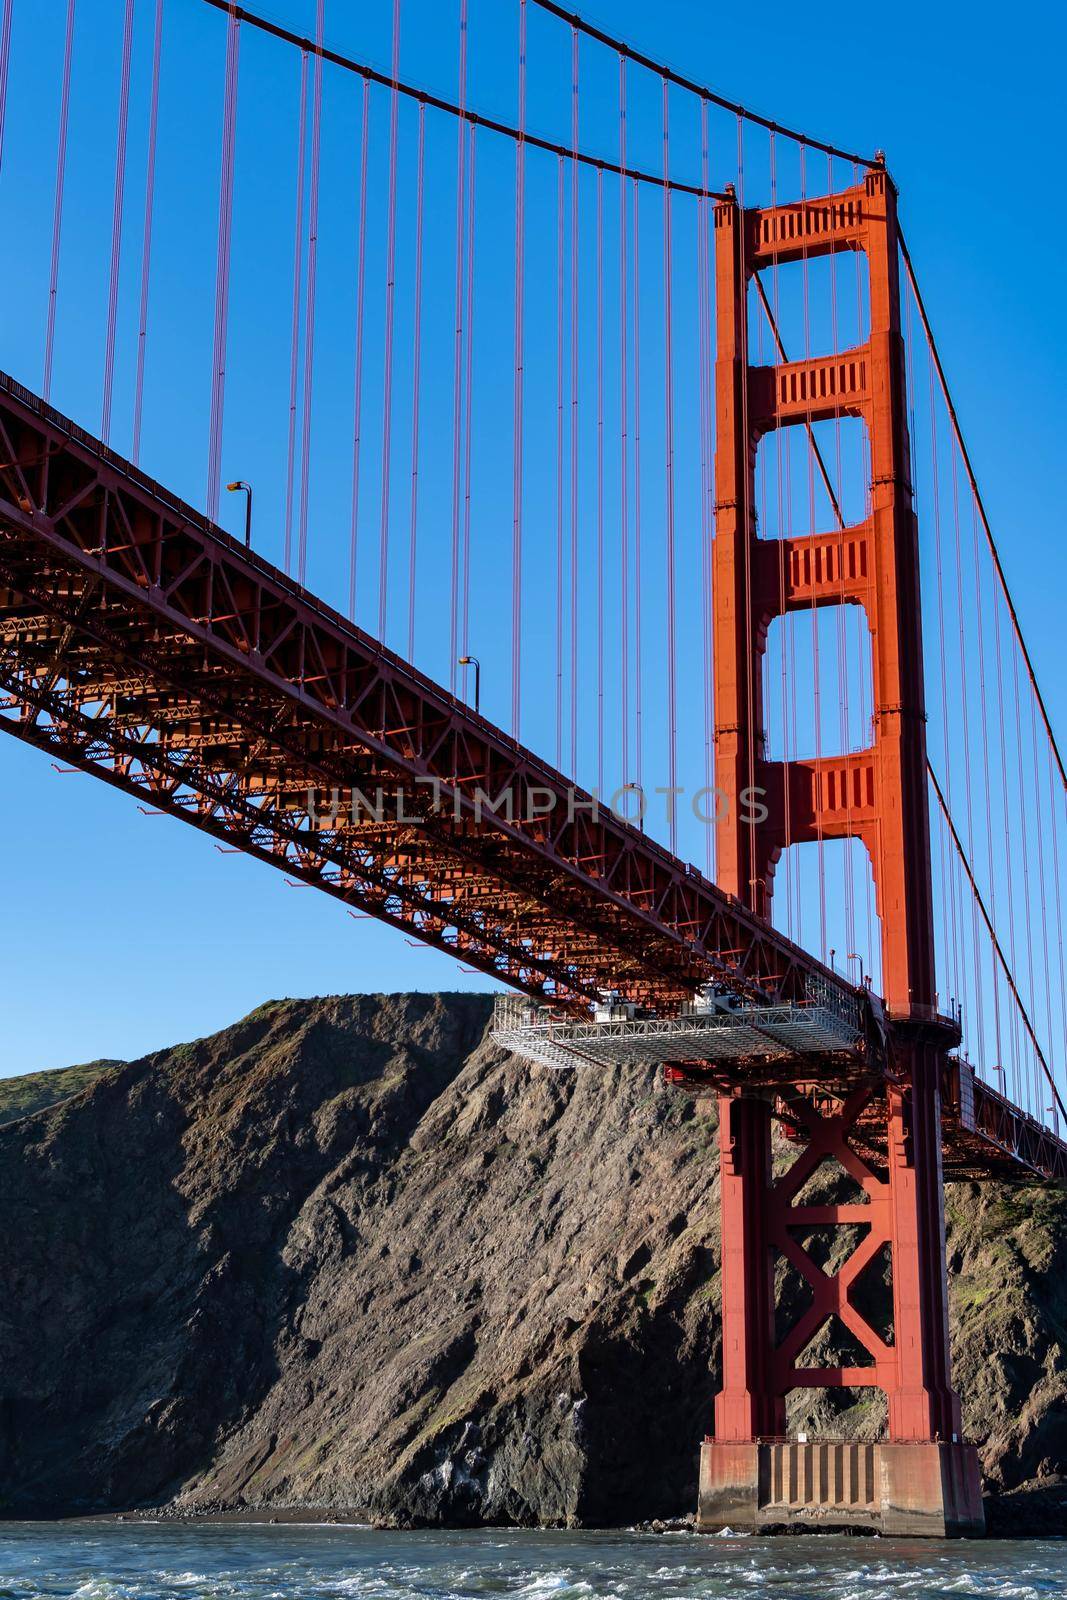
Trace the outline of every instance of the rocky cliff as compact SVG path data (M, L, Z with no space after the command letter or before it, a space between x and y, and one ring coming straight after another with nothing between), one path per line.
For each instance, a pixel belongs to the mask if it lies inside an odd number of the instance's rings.
M714 1104L666 1090L651 1072L633 1069L558 1075L505 1056L487 1040L488 998L399 994L268 1004L218 1036L104 1071L74 1097L0 1126L0 1505L8 1516L164 1504L183 1509L320 1507L351 1510L382 1521L618 1523L692 1509L698 1442L709 1422L718 1362L717 1152ZM969 1435L981 1441L985 1472L1002 1508L1061 1503L1056 1485L1067 1472L1067 1198L1049 1191L956 1185L948 1201L955 1354ZM809 1425L825 1433L870 1432L877 1408L826 1394L801 1398Z
M107 1069L126 1064L116 1059L105 1059L85 1064L0 1079L0 1126L71 1097L90 1087Z

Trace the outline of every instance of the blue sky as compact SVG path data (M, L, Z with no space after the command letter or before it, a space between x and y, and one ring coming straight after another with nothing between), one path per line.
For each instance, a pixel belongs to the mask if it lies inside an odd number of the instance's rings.
M634 0L603 1L588 17L727 95L850 149L884 148L901 192L901 212L1034 658L1059 728L1067 715L1059 656L1065 569L1060 483L1065 417L1063 317L1052 307L1067 230L1058 195L1060 71L1067 30L1059 7L1032 4L1020 28L980 27L972 6L899 4L891 16L828 0L816 7L711 8L694 0L665 0L653 11ZM0 742L0 808L8 850L2 966L9 996L0 1074L113 1055L126 1057L216 1029L269 997L367 989L484 987L448 961L242 858L218 855L209 840L82 776L57 776L45 758L10 739ZM202 0L169 0L144 464L193 500L202 503L223 29ZM279 557L293 237L291 167L299 73L284 46L243 44L230 393L222 470L257 481L257 531L272 558ZM90 428L96 428L113 165L120 0L79 0L54 401ZM347 584L339 552L348 498L351 366L344 315L351 296L351 151L360 109L352 80L325 87L311 583L339 602ZM17 0L7 142L0 182L22 246L6 262L3 368L39 388L62 0ZM428 291L428 393L440 419L422 442L427 485L447 482L451 459L444 340L454 289L454 260L444 250L455 201L446 188L455 146L430 139L427 225L439 265ZM128 449L131 360L151 4L138 0L115 444ZM472 0L471 105L512 116L514 62L503 0ZM480 144L480 283L499 267L501 304L479 315L506 325L512 233L492 221L507 197L510 166ZM505 721L508 697L498 569L487 559L474 586L472 644L489 661L485 709ZM546 283L535 283L528 306L531 452L550 448L550 413L533 400L550 383L555 334ZM428 25L455 9L406 0L402 75L452 93L455 69ZM329 2L326 40L387 68L389 4ZM553 650L554 615L538 604L527 624L524 736L554 756L537 652ZM420 608L420 662L447 676L445 576L430 550ZM613 138L615 80L590 59L583 104L583 142ZM510 503L511 465L483 443L474 539L494 539L489 505ZM476 450L512 402L505 372L486 355L476 399ZM567 104L567 51L552 94L531 92L530 124L556 135L556 94ZM376 360L381 336L380 259L370 250L368 362ZM314 30L314 0L273 0L268 14L304 32ZM553 205L554 168L530 165L531 211ZM658 159L652 123L634 107L633 140L649 164ZM527 502L528 528L555 498L533 471ZM673 139L676 176L699 156L680 120ZM684 584L682 627L697 630L696 584ZM370 626L377 609L376 583L360 594L359 621ZM585 782L596 776L586 718L579 761ZM692 469L697 444L683 419L678 448ZM596 306L583 294L580 339L591 339ZM382 193L384 146L378 139L370 202ZM427 541L447 542L447 514L431 515ZM390 626L403 629L403 595L392 590ZM700 719L697 699L682 688L682 718ZM759 173L766 149L753 139L745 160ZM690 223L679 215L677 250L690 248ZM282 395L268 417L257 405L265 392ZM648 697L658 707L661 686L652 662ZM232 501L221 509L237 532L241 511ZM542 19L530 52L551 43ZM652 728L649 762L663 756ZM367 464L366 494L381 487ZM649 578L649 615L660 597ZM699 861L700 839L682 844Z

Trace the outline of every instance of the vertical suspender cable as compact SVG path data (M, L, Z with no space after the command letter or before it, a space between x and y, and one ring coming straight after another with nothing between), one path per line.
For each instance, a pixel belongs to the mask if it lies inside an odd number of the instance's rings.
M1053 1036L1052 994L1050 953L1051 939L1048 923L1048 887L1044 841L1045 830L1041 812L1042 803L1036 706L1032 695L1030 702L1031 746L1033 762L1033 790L1035 810L1035 831L1037 850L1037 870L1041 919L1041 949L1045 995L1046 1025L1046 1042L1051 1051ZM1036 993L1033 999L1036 1012Z
M969 691L971 674L968 670L958 472L957 456L954 452L952 460L952 491L958 637L960 654L961 700L965 790L967 822L967 846L970 859L976 861L971 754ZM979 1060L986 1060L984 1005L981 980L978 908L973 895L971 899L971 930L975 1015Z
M876 916L874 902L873 861L869 861L868 868L864 873L866 946L868 966L876 978L876 989L881 987L881 950L875 939ZM860 674L859 711L867 745L874 742L874 687L873 672ZM866 334L864 323L864 278L861 252L855 251L856 345L862 344ZM861 431L861 447L863 471L864 503L863 515L865 520L870 517L872 492L871 447L868 429ZM907 373L912 372L910 322L907 356ZM858 186L861 180L858 166L853 163L853 183ZM911 440L911 452L913 458L915 442Z
M470 619L472 524L473 374L474 336L476 216L476 127L472 122L469 134L469 177L467 199L467 229L465 343L465 387L463 437L463 498L461 627L462 653L467 656L471 653Z
M112 228L101 430L101 438L106 444L109 440L114 376L125 184L134 16L134 0L126 0L123 30L117 126Z
M768 488L767 479L767 449L758 451L752 478L752 504L754 512L753 531L767 527ZM747 334L747 363L759 369L764 369L766 362L764 318L756 320L754 329L750 327ZM748 278L743 269L740 280L744 286L744 307L743 314L747 323L751 323L748 302ZM752 704L755 710L757 685L754 672ZM769 891L768 887L762 909L769 914ZM759 690L762 697L762 672ZM746 571L750 570L750 563L746 561ZM749 437L747 426L744 431L745 437ZM755 350L753 351L753 332L755 336Z
M708 223L709 147L708 102L703 98L700 104L701 192L697 207L697 230L699 410L701 473L701 607L703 652L704 784L706 797L713 796L713 702L712 663L714 647L712 589L712 474L711 309L709 300L710 258ZM714 803L709 814L706 804L703 809L706 833L705 866L708 877L715 878L714 824L715 808Z
M1065 965L1061 883L1061 862L1059 836L1059 809L1064 797L1063 790L1056 786L1052 754L1048 752L1047 763L1049 799L1052 823L1051 834L1052 846L1054 897L1059 979L1059 1003L1064 1039L1064 1051L1062 1059L1067 1067L1067 969Z
M959 693L963 742L963 775L967 812L967 835L966 846L970 859L974 857L973 808L971 792L969 714L965 630L962 603L962 575L958 507L958 476L956 458L954 452L951 458L951 480L957 586L957 636L959 648ZM968 1032L965 1042L969 1044L972 1015L976 1018L976 1035L979 1047L979 1059L984 1059L983 1043L984 1035L978 967L974 967L975 989L974 995L975 1009L972 1013L971 974L971 956L977 964L977 907L972 894L971 901L971 952L967 951L968 932L965 914L965 895L963 877L956 863L956 878L960 908L959 931L961 950L961 964L963 1016Z
M741 310L741 368L744 379L741 387L742 438L750 439L748 374L750 363L747 299L748 276L745 221L744 119L739 115L737 119L737 189L740 248L740 280L745 298ZM756 753L755 669L753 652L749 650L745 687L747 714L746 767L749 785L755 785ZM744 556L745 594L752 593L752 540L753 522L751 500L753 485L747 454L744 464L744 516L742 535ZM757 880L758 841L755 811L752 807L748 824L750 841L749 854L751 877L749 883L739 886L748 905L762 912L760 885Z
M795 689L789 670L789 654L794 642L793 629L785 626L787 614L786 556L787 540L784 495L783 450L786 446L785 430L777 429L775 435L779 613L783 620L780 675L783 761L788 765L794 750L790 742L790 691ZM787 781L783 786L783 815L786 917L786 928L790 937L794 937L793 878L796 872L795 853L789 852L792 841L792 818L790 786ZM780 290L778 266L778 233L775 229L771 267L774 325L772 329L779 362L785 359L784 347L776 330L780 327ZM769 149L772 209L778 205L777 161L777 144L772 131Z
M1036 1085L1043 1078L1052 1091L1054 1104L1050 1108L1055 1118L1058 1110L1067 1116L1067 1110L1059 1093L1054 1074L1049 1065L1003 949L967 857L964 845L953 822L942 791L932 767L928 767L928 776L937 801L942 825L949 833L954 849L953 859L966 876L979 908L1006 985L1014 1000L1017 1013L1027 1034L1033 1054ZM1016 1104L1022 1103L1016 1093Z
M779 600L782 618L786 617L786 550L793 533L793 484L792 461L785 429L775 429ZM797 713L796 629L786 628L783 635L781 665L781 702L783 759L787 764L798 752ZM786 925L790 938L802 939L802 874L788 847L793 843L791 801L787 783L784 789L785 892L787 903ZM780 293L777 236L772 251L772 311L768 312L767 298L758 273L752 275L765 315L771 318L771 329L778 360L783 363L789 359L780 332ZM778 204L777 163L777 146L772 132L770 147L771 207ZM818 456L818 447L810 424L807 430L810 455ZM828 494L836 505L836 499L826 476Z
M1010 969L1014 973L1017 969L1014 891L1014 878L1010 861L1011 829L1008 793L1007 727L1006 723L1000 612L1000 598L994 589L993 601L994 637L994 658L997 670L997 711L996 722L1000 735L1001 801L1002 808L1003 846L1006 870L1004 876L1008 907L1008 928ZM1017 1102L1021 1103L1021 1090L1017 1009L1011 1012L1012 1076L1012 1093Z
M900 238L901 256L933 362L955 440L972 493L976 513L982 524L997 580L1019 651L1023 660L1037 711L1041 718L1049 747L1050 761L1054 762L1061 785L1067 789L1067 775L1012 599L966 445L921 293L905 241ZM1004 797L1005 845L1010 841L1006 785L1006 753L1004 749L1004 730L1001 722L1002 751L1001 755L1005 789ZM1009 922L1012 917L1012 873L1005 873L1009 904ZM999 639L999 607L994 605L994 621ZM998 690L1003 688L1000 682L1000 661L998 653ZM1025 830L1025 806L1022 806L1023 826ZM1013 1051L1017 1031L1013 1026ZM1027 918L1027 933L1030 934L1030 924Z
M676 626L675 563L673 315L672 276L672 217L669 178L669 84L665 77L662 84L663 146L663 240L664 264L665 401L666 575L667 601L667 712L669 808L669 840L671 851L677 853L677 808L676 804L677 756Z
M13 0L3 0L2 22L0 22L0 169L2 169L9 74L13 11Z
M212 521L217 521L219 510L229 304L239 59L240 21L234 6L228 17L219 204L215 303L215 317L207 493L207 514Z
M993 842L988 717L983 713L978 718L981 742L986 843L991 917L995 925L997 919L996 878ZM972 541L975 613L977 621L979 696L981 707L987 707L986 686L985 627L977 512L972 499ZM1000 1007L1000 987L994 964L992 990L992 999L996 1057L995 1068L1001 1074L1000 1085L1002 1091L1004 1071Z
M164 0L156 0L155 12L146 163L145 195L144 202L135 387L132 438L132 459L136 465L140 462L149 299L154 207L159 98L162 51Z
M944 815L938 812L938 828L940 881L934 883L934 842L931 834L931 880L934 886L935 907L934 951L935 999L947 1010L949 973L948 896L945 880L946 820ZM917 413L919 390L919 378L915 360L912 300L905 300L905 369L909 424L909 465L914 505L918 506L922 494ZM865 432L864 446L865 458L865 518L871 518L873 501L873 447ZM941 957L938 953L936 909L940 908L941 934ZM928 782L936 786L937 781L927 760ZM872 686L872 720L876 714L876 694Z
M420 102L418 110L415 270L412 392L411 489L409 540L408 623L407 655L409 662L414 662L415 649L418 487L422 314L425 159L425 102Z
M604 710L605 668L604 510L604 287L603 232L603 169L598 167L596 175L596 333L597 373L596 396L597 419L596 470L596 672L597 694L597 794L604 795L605 719Z
M798 710L797 629L790 627L785 630L787 648L782 672L788 678L788 708L786 704L786 691L783 685L783 717L787 722L789 731L785 746L787 757L796 757L800 748ZM794 463L787 436L783 444L781 437L784 430L777 430L779 454L784 454L784 495L785 515L783 535L787 540L792 538L795 526L794 495ZM803 944L804 878L800 862L787 856L787 887L793 891L795 911L790 920L790 935ZM808 430L809 454L814 451L814 435ZM775 270L774 283L776 299L778 295L778 274ZM787 836L792 843L792 818L790 812L790 831ZM784 349L779 346L780 359L786 360ZM781 301L776 306L776 326ZM757 273L755 283L760 281ZM777 267L777 253L774 258Z
M846 804L846 835L844 859L844 924L848 951L856 951L855 901L852 821L853 775L847 762L851 736L850 691L845 595L845 525L843 516L838 514L836 555L840 596L837 608L837 645L840 706L839 726L844 767L844 784ZM832 346L835 358L840 354L840 336L838 310L838 257L831 254L830 264ZM844 477L840 402L835 400L834 414L837 502L839 508L844 492ZM834 157L827 155L828 194L834 192Z
M814 694L816 789L819 799L816 808L818 843L819 880L820 954L825 962L828 952L828 912L825 834L822 820L823 772L823 706L822 653L819 624L820 618L813 591L810 611ZM805 247L804 266L804 282L805 356L809 361L812 357L809 260ZM808 476L809 500L808 533L814 538L818 525L815 488L814 461L809 450ZM814 428L809 410L807 421L810 436L814 438ZM806 174L801 188L806 192Z
M640 189L638 180L634 178L632 192L633 228L634 451L634 694L635 736L634 779L643 804L643 715L642 639L642 490L641 467L641 389L640 336L641 314L640 271Z
M620 418L620 478L619 483L620 553L621 707L620 725L621 739L621 780L624 785L630 778L629 727L630 654L629 647L629 588L630 576L628 470L628 330L627 195L625 175L627 147L626 57L619 55L619 163L621 170L619 180L619 396Z
M813 590L810 611L812 641L815 774L816 791L821 800L823 785L821 675L819 629L819 619ZM818 862L820 954L826 961L828 946L825 846L821 804L817 804L815 810ZM803 281L804 352L806 361L812 358L809 268L809 257L806 244L802 253ZM813 536L816 531L815 468L814 450L808 451L808 533ZM807 193L806 162L807 150L802 145L800 153L801 197L805 202ZM806 429L809 439L815 438L810 409L806 418Z
M461 424L463 415L462 381L463 377L464 258L467 125L462 114L457 120L455 328L453 400L453 444L449 682L454 695L457 687L457 661L459 654L459 582L461 519L461 483L462 461ZM461 113L465 110L466 98L468 13L468 0L461 0L459 23L459 75L458 102Z
M570 441L571 491L570 540L570 724L571 746L570 772L575 780L578 775L578 692L579 663L578 656L579 456L578 448L579 430L579 165L577 158L579 135L579 32L577 26L572 26L572 117L570 307L571 357L570 390L571 418Z
M350 521L349 598L349 617L354 621L356 610L362 417L365 280L367 217L367 177L370 123L369 114L369 79L364 77L362 93L358 207L356 310L354 373L352 481Z
M525 193L526 52L527 0L520 0L519 21L519 131L516 146L515 289L514 334L513 505L512 592L512 641L511 732L517 740L520 736L521 696L522 565L524 359Z
M779 595L782 614L786 611L785 549L792 534L792 482L788 453L785 465L785 486L783 494L781 434L783 430L778 429L778 506L779 528L784 536L779 542ZM834 486L811 424L807 423L810 468L818 466L823 486L836 519L839 541L840 577L843 584L843 538L845 524L838 491ZM752 276L763 311L773 336L779 362L789 359L779 331L778 316L777 251L772 251L774 309L769 301L758 272ZM786 760L790 759L789 730L792 725L792 749L796 749L796 712L794 691L792 721L790 725L786 693L787 678L795 682L794 657L791 644L788 657L784 648L782 657L783 731L786 737ZM771 157L772 205L776 203L776 183L773 138L772 134ZM790 844L788 788L785 797L785 843ZM844 476L839 450L836 464L839 485ZM871 908L868 894L868 949L871 941ZM851 795L846 794L846 816L851 820ZM837 349L836 295L833 342ZM809 509L814 482L809 477ZM851 874L846 863L846 887ZM863 714L864 699L861 692L860 709ZM759 357L762 362L762 337ZM910 363L910 326L908 347ZM789 880L787 856L787 893ZM847 699L843 703L847 712Z
M556 741L555 758L557 768L562 768L564 635L564 430L565 224L565 182L564 159L561 154L557 160L557 287L557 372L556 499Z
M786 628L786 644L783 648L783 677L788 681L783 686L783 719L789 729L785 742L786 756L795 758L799 749L797 647L796 628ZM804 877L798 860L787 857L787 890L791 890L794 898L794 911L789 920L790 936L803 943L803 903ZM794 527L794 480L792 455L786 439L784 450L784 471L785 539L791 539ZM790 807L790 830L787 838L792 843L792 820ZM784 551L782 569L784 575Z
M300 344L301 292L303 269L308 56L306 49L301 55L301 66L293 259L287 454L284 536L284 565L287 572L291 570L293 528Z
M400 0L393 0L392 51L392 88L390 98L390 123L384 351L383 408L379 572L378 638L384 643L386 637L389 569L389 530L391 468L393 364L395 297L398 121L399 117L399 60L401 15Z
M932 363L928 361L928 395L930 434L932 507L936 564L936 583L938 622L939 669L941 692L944 771L948 808L952 811L952 796L951 779L952 769L948 719L947 658L945 639L940 474L939 456L937 440L937 416ZM943 858L942 863L943 892L947 893L950 917L953 998L960 999L959 932L954 878Z
M52 378L65 177L76 0L68 0L66 16L64 50L61 86L49 285L42 393L46 401L50 400Z
M325 0L317 0L316 39L312 109L312 126L308 213L307 263L305 289L302 439L298 547L298 576L301 584L305 582L307 561L313 406L317 281L317 240L321 143L323 58Z
M1027 790L1024 766L1022 724L1022 699L1019 678L1019 661L1020 653L1017 649L1012 656L1012 672L1017 764L1016 791L1020 826L1024 913L1024 927L1027 957L1027 997L1030 1008L1036 1011L1036 990L1034 972L1034 919L1031 903L1031 868L1028 813L1030 798ZM1031 1107L1033 1114L1040 1119L1042 1115L1036 1060L1031 1060L1033 1101Z
M898 239L901 256L936 372L955 439L987 541L998 583L1004 599L1013 632L1024 661L1031 688L1036 700L1062 785L1067 791L1067 775L1046 707L1006 579L973 467L933 334L932 328L905 240L898 230Z

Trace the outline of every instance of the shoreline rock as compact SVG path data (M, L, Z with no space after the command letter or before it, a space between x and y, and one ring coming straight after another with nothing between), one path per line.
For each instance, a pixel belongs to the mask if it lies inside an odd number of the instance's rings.
M648 1526L683 1521L695 1505L697 1449L710 1420L719 1355L717 1136L714 1101L683 1097L643 1068L557 1075L505 1056L488 1041L489 996L415 994L272 1002L216 1036L104 1071L84 1092L0 1128L0 1503L0 1515L148 1514L339 1518L386 1526ZM1067 1466L1067 1198L1048 1190L965 1184L950 1188L948 1210L955 1358L968 1435L980 1439L995 1527L1066 1517L1057 1487ZM796 1397L790 1425L822 1436L872 1437L881 1421L870 1392L809 1391ZM863 1285L876 1304L888 1297L884 1272ZM814 1357L836 1353L827 1336Z

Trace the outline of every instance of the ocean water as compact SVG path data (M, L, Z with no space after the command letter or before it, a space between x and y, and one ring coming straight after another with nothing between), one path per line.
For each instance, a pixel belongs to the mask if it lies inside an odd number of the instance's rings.
M1067 1540L939 1544L866 1538L807 1537L774 1539L676 1534L499 1531L390 1533L349 1527L95 1524L0 1524L0 1600L245 1600L486 1600L497 1596L519 1600L673 1600L768 1597L772 1600L956 1600L1038 1600L1067 1595Z

